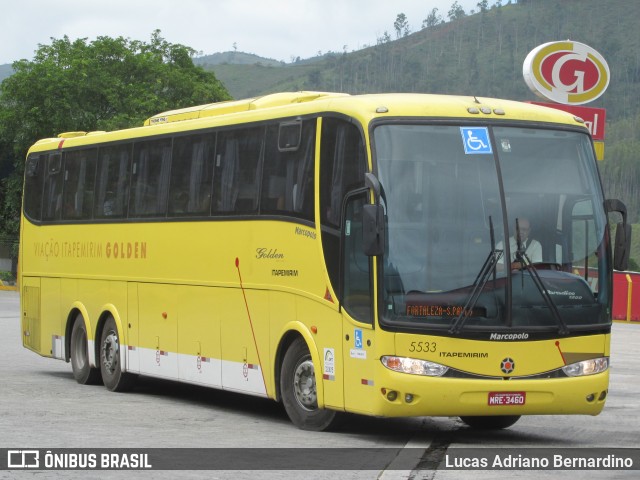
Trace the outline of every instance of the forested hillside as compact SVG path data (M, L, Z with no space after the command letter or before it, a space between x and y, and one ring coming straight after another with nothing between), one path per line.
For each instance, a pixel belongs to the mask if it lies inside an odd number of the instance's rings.
M630 209L631 220L640 222L640 87L640 3L636 0L521 0L516 4L489 7L475 13L451 10L447 12L425 12L425 18L405 19L411 25L430 24L422 30L395 38L394 19L389 18L390 34L386 32L371 47L351 53L344 52L328 55L313 62L296 63L279 66L222 64L205 66L212 69L234 97L238 98L285 90L323 90L356 93L391 91L466 94L501 97L518 100L536 100L535 96L527 89L522 76L522 64L529 50L545 42L567 39L583 42L598 50L606 59L611 69L611 83L606 93L588 106L607 108L607 132L604 162L601 166L607 196L622 198Z

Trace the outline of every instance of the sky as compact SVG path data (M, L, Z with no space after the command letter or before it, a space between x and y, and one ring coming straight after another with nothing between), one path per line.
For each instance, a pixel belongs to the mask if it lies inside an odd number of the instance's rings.
M394 23L399 13L405 13L412 32L420 30L423 21L434 7L438 9L438 14L448 21L447 14L455 1L468 13L478 9L477 5L480 0L107 0L13 0L3 3L0 15L0 64L8 64L20 59L32 60L39 44L49 45L52 38L59 39L67 35L72 41L78 38L86 38L90 41L99 36L121 37L148 42L154 30L159 29L163 38L170 43L186 45L203 54L237 50L290 63L295 57L310 58L319 53L353 51L372 45L387 32L395 39ZM497 0L489 0L489 5L495 4Z

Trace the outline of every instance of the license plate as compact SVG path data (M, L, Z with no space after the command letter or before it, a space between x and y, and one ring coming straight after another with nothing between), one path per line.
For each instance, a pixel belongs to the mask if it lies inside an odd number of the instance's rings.
M526 392L489 392L488 397L488 405L492 406L524 405L526 401Z

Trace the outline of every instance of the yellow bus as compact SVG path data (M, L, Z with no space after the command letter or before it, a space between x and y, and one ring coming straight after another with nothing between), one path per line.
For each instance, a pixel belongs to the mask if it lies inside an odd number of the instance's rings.
M415 94L351 95L319 92L295 92L171 111L151 117L139 128L110 132L71 132L37 142L27 154L19 263L23 345L41 355L71 362L74 378L81 384L101 382L112 392L130 388L141 374L281 400L294 425L319 431L333 426L341 411L376 416L460 416L470 427L506 428L523 415L600 413L608 390L613 266L623 269L630 235L624 204L604 199L590 135L581 120L563 112L527 104L494 99ZM607 213L612 210L624 213L616 234L616 258L612 259ZM524 245L528 235L538 247Z

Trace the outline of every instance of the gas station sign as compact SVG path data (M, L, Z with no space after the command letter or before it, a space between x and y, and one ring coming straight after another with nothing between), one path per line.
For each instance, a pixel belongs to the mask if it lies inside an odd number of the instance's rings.
M549 42L535 48L527 56L523 64L523 74L526 84L537 96L557 103L533 103L565 111L583 119L591 134L594 141L594 146L598 160L604 160L604 146L606 109L579 106L599 98L609 85L610 73L606 60L595 50L584 44L567 40L558 42Z
M610 78L609 68L605 60L597 51L582 43L570 41L546 43L537 47L528 54L523 64L523 74L525 81L531 90L537 95L548 100L567 105L580 105L593 101L602 95L608 86Z

